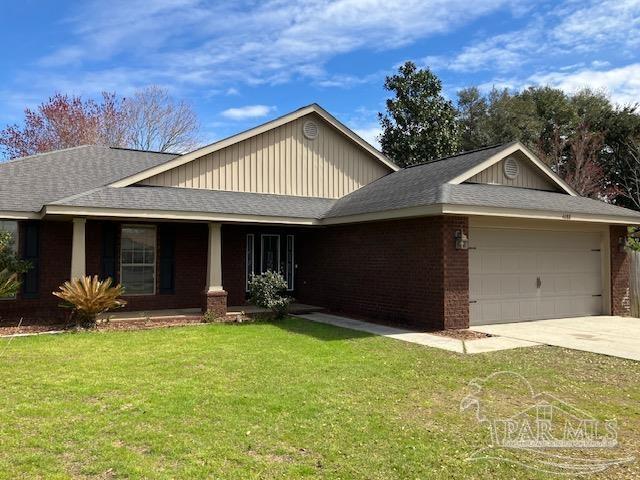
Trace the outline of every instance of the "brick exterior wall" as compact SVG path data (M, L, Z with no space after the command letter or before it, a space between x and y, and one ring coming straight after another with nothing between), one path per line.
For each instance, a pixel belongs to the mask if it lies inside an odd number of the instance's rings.
M625 316L630 314L629 286L630 276L630 257L624 250L620 251L619 239L627 236L627 226L610 226L610 244L611 254L610 258L611 272L611 314Z
M455 237L457 230L469 236L468 217L440 217L442 224L441 228L442 234L442 254L444 279L443 280L444 328L450 329L455 328L467 328L469 324L469 259L468 250L457 250Z
M65 319L68 311L58 307L60 301L50 293L54 291L69 277L71 260L72 223L59 221L41 221L40 225L39 280L39 291L36 298L25 298L19 293L17 300L0 300L0 324L13 324L22 317L25 323L55 323ZM175 266L175 292L171 294L164 294L133 296L123 296L128 301L125 311L190 308L204 308L206 304L205 290L207 261L208 229L206 224L176 223ZM102 229L105 222L92 220L86 223L86 271L88 275L101 274L102 238ZM156 281L159 282L159 265L156 264ZM160 254L159 245L156 258L159 263ZM120 281L116 273L116 281Z
M248 231L247 227L240 225L222 225L222 281L223 287L228 294L227 303L230 306L245 305L246 290L245 286L246 264L246 235Z
M39 261L38 294L32 298L26 298L20 292L15 300L0 300L0 325L14 325L22 318L23 324L42 323L56 323L66 318L68 312L58 307L60 300L50 292L56 291L61 284L69 278L71 266L71 250L72 226L71 222L53 221L39 222ZM20 222L19 238L23 238L24 222ZM23 241L19 240L21 254Z
M329 227L301 232L297 244L297 299L301 302L326 307L333 311L392 324L409 326L429 330L468 326L468 255L466 251L455 249L454 232L461 228L468 234L466 217L446 217L442 216Z

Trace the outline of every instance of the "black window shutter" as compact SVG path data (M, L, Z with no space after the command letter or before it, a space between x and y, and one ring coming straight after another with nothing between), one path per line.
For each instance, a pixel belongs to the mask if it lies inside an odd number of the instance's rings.
M23 276L22 291L24 298L33 298L37 297L39 290L39 263L40 243L39 239L40 233L39 229L40 225L38 222L26 222L23 232L23 259L30 262L31 267Z
M166 226L164 225L159 228L159 294L171 294L175 293L175 242L176 234L174 226Z
M112 223L103 223L102 228L102 247L101 270L101 277L104 279L111 277L115 282L116 278L117 233L116 225Z

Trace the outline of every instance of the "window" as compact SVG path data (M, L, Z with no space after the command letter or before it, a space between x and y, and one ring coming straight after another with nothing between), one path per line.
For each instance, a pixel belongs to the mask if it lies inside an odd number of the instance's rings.
M248 234L246 240L246 291L250 290L249 289L249 282L252 276L255 272L254 263L254 234Z
M12 235L13 239L12 249L16 254L18 251L18 221L0 220L0 232L8 232ZM15 295L10 295L12 296L0 297L0 299L11 299L15 298ZM1 266L0 270L2 270Z
M13 249L17 254L18 248L18 222L9 220L0 220L0 231L4 232L8 232L12 235L13 239Z
M294 272L295 268L294 259L294 235L287 235L286 265L286 273L287 289L290 291L294 290Z
M121 283L125 288L125 295L134 295L155 294L156 254L156 230L154 226L123 226L121 236L121 253L120 258L121 262L120 279Z

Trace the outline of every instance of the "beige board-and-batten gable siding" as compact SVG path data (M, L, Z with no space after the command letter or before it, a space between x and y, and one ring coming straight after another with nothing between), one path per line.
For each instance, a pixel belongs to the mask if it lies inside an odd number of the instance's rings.
M339 198L391 172L390 168L382 164L378 159L348 138L316 114L311 113L287 123L203 156L183 165L151 177L140 182L144 185L163 186L262 193L329 198ZM309 139L303 134L303 127L309 120L318 126L317 138Z
M549 191L559 192L563 191L551 179L529 160L526 155L521 152L515 152L466 180L467 183L478 183L509 186ZM509 178L505 173L505 162L510 158L516 159L518 167L518 175L514 178Z

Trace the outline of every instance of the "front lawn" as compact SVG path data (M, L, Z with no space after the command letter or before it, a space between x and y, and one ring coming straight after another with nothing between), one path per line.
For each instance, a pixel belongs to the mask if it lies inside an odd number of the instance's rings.
M474 356L460 355L292 318L276 323L198 326L134 332L83 333L21 338L0 341L0 478L300 478L304 477L380 479L485 478L548 478L543 474L516 466L485 461L469 462L466 457L487 443L487 432L471 411L459 412L460 400L469 392L468 381L505 369L523 374L537 391L546 391L602 419L618 418L622 446L615 456L633 455L640 451L640 363L548 347L529 348ZM601 478L637 478L640 474L638 462L604 472ZM505 404L526 407L524 393L504 390Z

